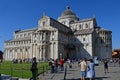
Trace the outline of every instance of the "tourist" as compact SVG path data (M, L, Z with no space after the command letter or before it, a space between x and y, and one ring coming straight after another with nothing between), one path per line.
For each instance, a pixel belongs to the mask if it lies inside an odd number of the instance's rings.
M52 61L51 68L51 73L54 73L54 59L52 59L51 63Z
M34 57L33 60L31 69L32 73L32 76L33 80L37 80L37 74L38 70L37 66L36 57Z
M104 61L104 70L105 74L108 73L108 63L107 59L105 60Z
M59 62L60 64L61 71L65 70L64 69L64 60L61 58Z
M54 62L54 72L57 73L58 71L58 62L57 58Z
M95 76L95 71L94 66L95 66L92 59L90 59L90 62L87 67L87 78L89 78L89 80L94 80Z
M71 67L72 69L72 65L70 59L66 59L68 60L66 62L70 69Z
M81 70L81 80L85 80L86 70L87 65L85 59L84 59L77 65L80 66Z
M120 58L118 62L119 66L120 68Z

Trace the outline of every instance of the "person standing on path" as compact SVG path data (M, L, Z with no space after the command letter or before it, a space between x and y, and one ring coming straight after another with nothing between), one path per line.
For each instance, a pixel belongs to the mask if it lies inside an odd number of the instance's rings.
M37 74L38 70L37 66L36 57L34 57L33 60L31 69L32 73L32 76L33 80L37 80Z
M87 67L87 76L89 79L90 80L94 80L95 76L95 69L94 68L95 66L92 59L90 59L90 62Z
M118 62L119 66L120 68L120 58Z
M105 60L104 61L104 70L105 74L108 73L108 63L107 59Z
M57 73L58 71L58 62L57 58L54 62L54 72Z
M61 71L65 70L64 69L64 60L61 58L59 62L60 64Z
M86 64L85 59L84 59L77 65L80 66L81 70L81 80L85 80L86 71L87 63Z

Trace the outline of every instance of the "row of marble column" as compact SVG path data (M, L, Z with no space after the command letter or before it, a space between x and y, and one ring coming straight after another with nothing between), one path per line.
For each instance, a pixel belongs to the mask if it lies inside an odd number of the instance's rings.
M58 57L57 56L57 49L56 44L52 43L53 44L45 45L40 45L34 44L30 47L24 48L19 48L15 49L17 48L11 48L13 49L9 48L5 49L5 55L4 53L5 60L21 59L27 58L31 58L36 57L38 59L54 58Z
M56 37L56 35L55 31L50 31L52 32L48 31L41 31L37 33L36 32L36 36L33 36L33 41L36 37L36 39L38 42L41 41L49 40L49 41ZM48 35L46 35L47 32ZM49 39L49 37L50 37L50 38Z

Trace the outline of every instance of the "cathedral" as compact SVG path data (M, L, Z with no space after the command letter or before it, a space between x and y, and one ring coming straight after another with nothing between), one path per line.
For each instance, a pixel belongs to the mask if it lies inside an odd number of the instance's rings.
M76 59L85 58L90 59L95 57L96 56L99 58L103 59L106 58L111 58L112 56L112 31L108 30L105 29L97 25L96 19L95 17L91 18L83 19L79 19L79 17L71 10L69 6L68 6L64 12L58 18L58 20L56 20L46 15L43 15L38 21L38 26L35 28L23 30L20 30L14 31L14 38L10 40L4 42L4 54L3 56L5 60L21 59L30 58L36 57L37 59L44 60L52 58L53 59L58 59L63 58L63 59L67 58L72 59Z

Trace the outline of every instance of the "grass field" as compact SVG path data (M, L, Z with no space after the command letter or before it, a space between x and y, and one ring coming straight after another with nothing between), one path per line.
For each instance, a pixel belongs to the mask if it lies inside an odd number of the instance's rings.
M0 63L0 72L1 74L10 75L14 77L25 78L31 78L32 76L32 72L31 74L30 68L32 63L21 63L13 64L13 63L9 61L5 61L7 62ZM38 63L38 74L43 73L41 72L45 71L49 69L48 63L43 62L39 62L41 63Z

